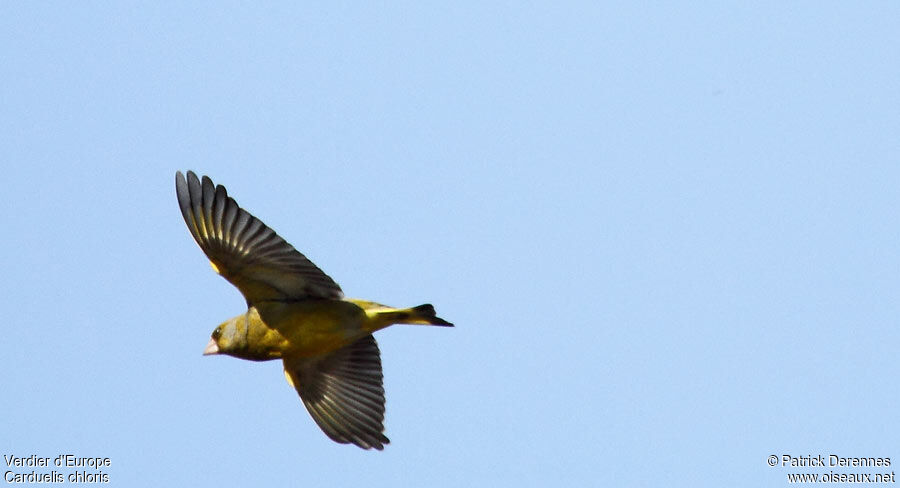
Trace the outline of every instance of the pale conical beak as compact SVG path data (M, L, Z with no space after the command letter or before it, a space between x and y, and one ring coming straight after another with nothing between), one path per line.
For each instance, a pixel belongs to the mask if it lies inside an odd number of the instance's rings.
M203 355L214 355L219 353L219 349L214 339L211 338L209 342L203 352Z

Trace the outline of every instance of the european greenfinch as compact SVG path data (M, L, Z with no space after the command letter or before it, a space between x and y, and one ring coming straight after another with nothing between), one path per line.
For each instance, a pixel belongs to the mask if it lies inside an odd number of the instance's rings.
M176 174L176 193L182 214L190 232L210 261L213 269L240 290L247 302L247 311L221 323L213 332L203 355L223 354L254 361L282 359L286 380L295 389L314 420L327 436L339 443L351 443L365 449L381 449L390 441L384 434L385 397L379 348L372 333L394 324L417 324L453 326L437 316L431 304L399 309L364 300L344 298L341 288L325 273L262 222L240 207L221 184L216 186L206 175L201 180L189 170L185 178L179 170Z

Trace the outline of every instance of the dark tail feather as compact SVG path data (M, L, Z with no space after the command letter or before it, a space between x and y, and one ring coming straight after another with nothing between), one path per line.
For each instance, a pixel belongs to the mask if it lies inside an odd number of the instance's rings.
M432 304L423 304L410 309L416 317L421 319L431 325L453 327L453 324L443 319L436 316L435 310Z

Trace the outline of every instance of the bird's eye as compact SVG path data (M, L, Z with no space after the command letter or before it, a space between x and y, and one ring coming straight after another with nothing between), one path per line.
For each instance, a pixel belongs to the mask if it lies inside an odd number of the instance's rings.
M212 338L215 340L218 340L221 335L221 327L217 327L213 332L212 334Z

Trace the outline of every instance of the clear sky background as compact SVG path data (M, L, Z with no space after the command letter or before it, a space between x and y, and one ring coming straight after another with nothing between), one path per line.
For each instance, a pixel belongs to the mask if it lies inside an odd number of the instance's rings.
M6 454L108 456L114 486L784 486L789 469L766 465L770 454L891 457L894 466L837 472L900 471L898 360L900 273L900 4L894 2L634 3L484 2L294 3L218 2L1 2L0 12L0 127L3 337L0 448ZM189 169L206 174L334 278L348 295L400 306L431 302L456 329L400 326L378 333L384 365L389 445L382 453L335 444L319 431L282 375L280 363L200 356L214 326L245 309L240 292L214 274L184 225L175 197L174 172Z

